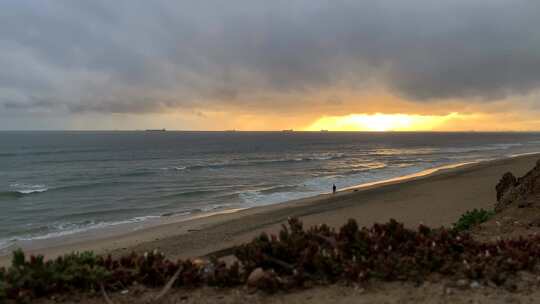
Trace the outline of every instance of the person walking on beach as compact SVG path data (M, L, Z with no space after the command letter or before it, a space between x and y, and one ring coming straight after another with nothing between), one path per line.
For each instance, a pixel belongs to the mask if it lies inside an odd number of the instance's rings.
M335 194L337 189L336 185L334 183L332 188L333 190L333 194Z

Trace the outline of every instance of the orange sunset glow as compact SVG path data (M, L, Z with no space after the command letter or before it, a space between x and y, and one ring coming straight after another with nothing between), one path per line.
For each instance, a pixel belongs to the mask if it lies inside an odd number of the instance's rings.
M399 2L382 4L363 1L314 1L222 3L218 10L212 2L168 4L164 7L147 3L136 6L109 4L95 11L78 4L67 7L59 18L55 9L42 9L38 4L24 5L15 0L2 11L18 12L4 17L9 33L0 39L0 130L134 130L157 129L199 131L239 130L244 131L321 131L540 131L540 50L537 35L529 35L524 30L538 28L538 9L534 0L517 5L463 1L436 2L414 0L417 5ZM489 15L494 11L504 12L503 21ZM118 22L103 22L98 11ZM73 20L89 18L74 27ZM169 12L167 19L157 12Z
M326 130L337 131L429 131L434 130L447 121L451 119L460 117L460 114L454 113L442 116L431 115L389 114L375 113L377 114L354 114L343 116L324 116L305 129L308 131Z

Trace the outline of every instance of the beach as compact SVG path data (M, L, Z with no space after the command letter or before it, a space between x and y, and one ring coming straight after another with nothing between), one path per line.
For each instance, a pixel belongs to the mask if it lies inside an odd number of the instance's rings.
M46 240L32 248L24 248L28 253L45 255L46 258L52 258L67 252L91 250L101 254L119 255L133 251L138 252L150 251L156 249L163 252L170 258L184 258L202 256L228 248L250 240L264 231L270 233L276 232L289 217L299 217L307 227L324 223L334 227L341 226L348 218L353 218L362 226L367 226L377 222L385 222L392 218L401 222L410 227L414 227L421 223L434 227L452 225L465 211L477 208L491 209L495 202L495 186L502 175L509 171L519 176L528 171L536 162L540 156L536 154L526 155L459 166L455 168L442 169L425 175L344 190L335 194L326 194L273 205L240 210L235 210L177 222L165 223L161 225L110 237L72 240L66 244L47 246ZM10 256L2 256L0 260L0 265L5 265L9 262Z

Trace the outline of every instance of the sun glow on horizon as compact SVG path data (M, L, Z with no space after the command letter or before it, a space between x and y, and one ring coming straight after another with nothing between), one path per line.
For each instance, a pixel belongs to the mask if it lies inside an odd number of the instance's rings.
M447 115L428 115L406 114L389 114L378 113L374 114L352 114L344 116L323 116L304 130L309 131L317 131L321 130L340 131L427 131L434 130L448 121L455 118L459 118L463 115L456 113L451 113Z

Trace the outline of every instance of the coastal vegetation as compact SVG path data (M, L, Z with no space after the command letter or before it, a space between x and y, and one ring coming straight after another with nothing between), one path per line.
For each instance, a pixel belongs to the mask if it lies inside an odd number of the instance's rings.
M350 220L337 231L324 224L306 230L298 219L292 217L277 235L262 234L250 242L235 248L236 262L227 264L216 259L204 260L198 259L170 261L163 254L156 251L138 255L134 253L120 258L96 255L90 252L74 253L46 261L41 255L27 258L21 250L14 251L11 267L0 270L0 297L17 302L28 302L32 299L67 292L102 293L107 300L107 291L120 291L135 285L151 288L163 287L162 296L171 288L192 288L204 286L223 288L247 285L253 288L271 292L304 288L308 286L329 284L340 282L347 284L361 284L370 280L423 282L433 275L457 279L462 278L476 281L480 284L502 285L519 271L534 271L540 264L540 237L534 236L512 240L501 240L497 242L482 242L474 240L467 232L443 228L433 229L422 225L413 230L394 220L367 228L360 228L354 220Z
M476 208L471 211L467 211L467 212L463 214L453 226L454 230L459 231L466 231L477 225L478 225L487 221L495 215L495 211L490 211L483 209L476 209Z

